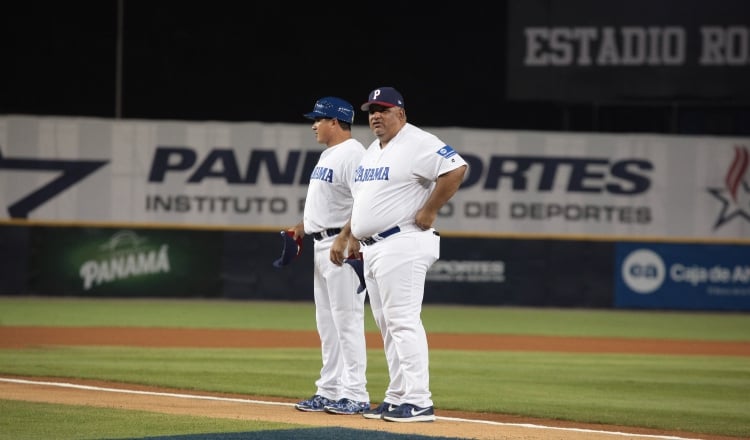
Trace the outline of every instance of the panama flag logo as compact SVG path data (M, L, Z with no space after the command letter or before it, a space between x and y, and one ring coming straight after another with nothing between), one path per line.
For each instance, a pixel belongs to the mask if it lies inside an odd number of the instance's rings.
M750 173L748 173L750 158L747 147L743 146L734 146L734 158L728 170L724 180L725 188L709 188L708 192L722 203L722 207L718 217L714 225L714 230L716 230L728 222L738 217L743 218L750 223Z

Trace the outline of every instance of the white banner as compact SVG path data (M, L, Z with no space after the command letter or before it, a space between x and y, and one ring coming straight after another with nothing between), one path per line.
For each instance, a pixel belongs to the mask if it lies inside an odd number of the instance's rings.
M288 227L300 221L309 176L323 147L317 144L310 124L191 122L19 116L0 116L0 221L20 219L59 222L138 224L198 227L246 227L250 229ZM471 164L464 186L441 212L436 228L449 233L476 235L513 235L569 237L735 241L750 241L750 138L700 137L627 134L582 134L453 128L427 128L456 149ZM354 136L367 146L374 137L366 126L354 126Z

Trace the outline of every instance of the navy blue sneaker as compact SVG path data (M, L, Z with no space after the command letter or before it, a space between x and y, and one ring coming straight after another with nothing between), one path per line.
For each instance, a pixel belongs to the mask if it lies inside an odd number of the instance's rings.
M398 406L387 402L383 402L378 406L372 409L365 409L362 414L364 418L371 419L381 419L384 413L390 411L395 410Z
M395 422L431 422L435 420L434 410L432 406L423 408L407 403L408 404L403 404L390 411L384 412L382 416L383 420Z
M324 407L333 403L335 403L334 401L317 394L308 399L295 404L295 408L301 411L310 412L320 412L324 411Z
M359 414L370 408L369 402L359 402L347 398L343 398L338 401L324 406L325 411L332 414L349 415Z

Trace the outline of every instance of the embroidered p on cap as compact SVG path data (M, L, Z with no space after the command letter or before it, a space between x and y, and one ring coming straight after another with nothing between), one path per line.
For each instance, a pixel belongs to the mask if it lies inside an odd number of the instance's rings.
M369 111L370 105L374 104L386 107L392 107L396 106L404 108L404 101L402 95L394 87L380 87L371 91L368 97L368 101L361 105L361 110L365 111Z

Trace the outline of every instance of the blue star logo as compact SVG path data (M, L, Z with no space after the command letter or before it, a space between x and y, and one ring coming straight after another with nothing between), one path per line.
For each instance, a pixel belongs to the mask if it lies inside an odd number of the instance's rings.
M707 188L708 192L722 203L722 207L713 229L716 230L735 218L743 218L750 223L750 183L748 183L750 176L747 172L750 160L750 155L747 148L736 146L734 159L728 170L725 180L726 187L722 188Z

